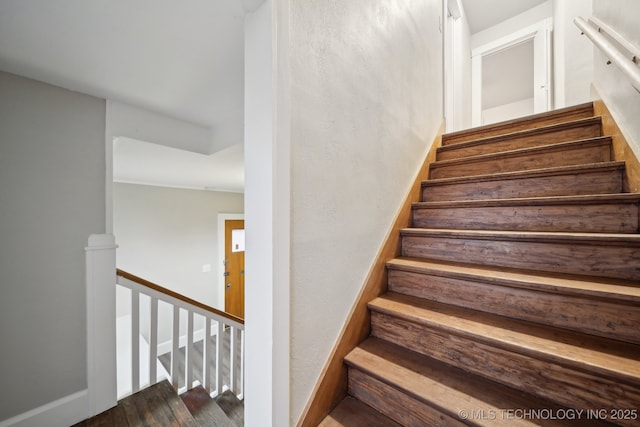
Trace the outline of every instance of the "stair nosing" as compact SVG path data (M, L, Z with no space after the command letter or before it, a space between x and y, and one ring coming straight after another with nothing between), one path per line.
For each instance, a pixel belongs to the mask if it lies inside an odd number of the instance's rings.
M443 135L443 139L454 138L467 134L470 135L474 133L478 133L492 128L501 127L507 128L520 123L531 122L535 122L535 119L548 118L556 116L560 117L578 112L587 111L594 115L594 104L592 101L586 103L555 110L548 111L536 114L532 116L526 116L518 118L480 126L469 128L447 133Z
M453 183L478 182L483 182L496 181L508 179L522 179L530 177L566 175L587 170L621 170L625 168L625 161L610 161L608 162L603 162L546 168L486 174L424 180L421 184L422 188L443 185L449 185Z
M493 160L497 160L501 158L517 157L529 153L552 151L556 150L561 151L586 145L604 145L612 143L612 137L608 135L598 137L588 138L579 140L569 141L537 146L497 152L463 157L453 159L439 160L431 163L429 167L438 168L459 164L481 162Z
M585 125L602 124L602 116L594 116L591 117L553 124L536 128L523 130L480 138L454 144L446 145L437 148L435 152L439 153L487 144L494 142L505 140L514 139L524 136L549 133L561 128L570 129L585 126Z
M497 269L481 265L453 264L407 257L398 257L387 262L386 267L391 270L481 282L499 286L530 290L540 292L603 300L625 305L635 305L640 304L640 287L620 284L620 280L606 279L595 281L586 281L583 276L562 275L562 277L518 271L508 271L504 269Z
M490 199L461 200L445 201L417 202L412 203L412 209L433 209L467 207L492 207L515 206L533 206L556 205L580 205L603 204L626 203L636 203L640 202L640 193L612 193L610 194L582 195L558 196L542 196L518 198Z
M369 310L439 330L509 351L584 371L595 372L601 375L611 375L630 384L640 385L640 358L633 359L579 346L504 328L474 320L461 318L420 307L418 303L425 300L415 297L388 292L385 296L378 297L368 304ZM388 301L392 304L411 306L422 312L421 316L381 305L381 301ZM472 309L453 307L460 312L473 313L479 317L487 319L501 317ZM509 318L509 325L533 325L533 323ZM535 325L537 329L545 331L560 329L541 325ZM563 335L585 336L585 334L562 330ZM640 346L626 343L618 342L619 346L639 348ZM611 341L604 338L589 336L594 341ZM625 361L636 369L619 369L625 365ZM432 305L454 307L443 303L428 302ZM610 363L598 363L597 359L606 359ZM392 299L396 295L400 301ZM446 318L456 318L452 322ZM432 313L426 317L426 312ZM572 349L574 354L570 354Z
M425 235L446 237L458 239L496 240L525 241L562 242L570 241L574 243L617 243L629 245L640 245L640 234L606 233L555 232L524 231L482 230L440 229L412 227L413 228L404 228L400 230L402 236L423 236Z

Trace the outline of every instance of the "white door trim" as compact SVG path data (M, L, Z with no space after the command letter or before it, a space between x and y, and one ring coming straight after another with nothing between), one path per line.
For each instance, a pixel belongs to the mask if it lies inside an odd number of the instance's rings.
M534 40L534 113L551 110L551 87L550 83L551 73L551 44L552 18L547 18L537 23L478 47L472 50L472 126L482 126L482 63L483 57L496 53L530 40Z
M214 307L223 311L225 310L225 286L224 275L225 241L225 220L244 220L244 213L218 213L218 272L219 270L218 279L218 283L217 287L218 291L218 307Z

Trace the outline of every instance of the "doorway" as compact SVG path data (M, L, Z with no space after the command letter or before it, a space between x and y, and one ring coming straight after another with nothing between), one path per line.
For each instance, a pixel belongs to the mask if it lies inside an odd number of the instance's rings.
M482 63L482 125L489 124L524 116L534 114L534 41L530 39L485 57Z
M476 48L472 52L472 126L479 126L492 122L506 120L524 115L548 111L552 108L551 75L551 60L552 50L551 41L552 19L548 18L536 24ZM526 81L528 85L526 89L527 97L520 100L512 100L506 104L494 105L484 102L487 95L482 81L487 82L491 76L484 76L483 73L493 73L499 83L505 80L505 76L517 73L522 60L513 59L509 54L525 55L532 55L531 61L526 61L532 69L522 74L520 81ZM484 120L483 113L486 109L495 109L489 115L488 120ZM507 93L514 91L505 88L500 92ZM519 102L522 111L518 113L516 108ZM527 103L532 104L532 108L525 108ZM499 113L502 106L503 114ZM531 72L532 78L527 77Z
M244 319L244 292L245 294L244 267L245 242L244 235L244 220L239 219L233 220L225 220L225 245L224 272L225 312L240 318Z

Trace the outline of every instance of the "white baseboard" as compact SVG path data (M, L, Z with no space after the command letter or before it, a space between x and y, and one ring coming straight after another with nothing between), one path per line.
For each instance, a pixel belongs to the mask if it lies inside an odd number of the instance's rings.
M91 416L89 412L89 390L85 389L28 411L0 422L0 427L67 427L77 423Z

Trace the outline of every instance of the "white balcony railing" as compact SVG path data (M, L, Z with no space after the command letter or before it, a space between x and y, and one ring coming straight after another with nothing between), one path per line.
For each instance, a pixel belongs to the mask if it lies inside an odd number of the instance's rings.
M214 397L228 389L241 399L243 395L244 351L244 322L240 319L123 271L117 269L118 304L123 304L122 300L124 295L127 307L118 307L119 311L130 311L130 321L127 326L126 337L130 342L126 346L127 370L126 386L118 385L119 398L162 380L167 377L179 394L201 384ZM120 382L124 366L118 366Z

